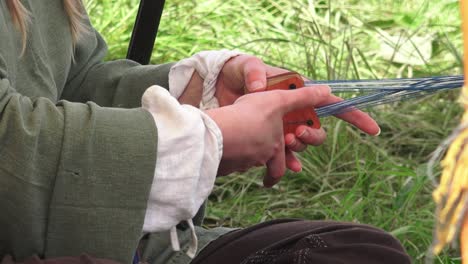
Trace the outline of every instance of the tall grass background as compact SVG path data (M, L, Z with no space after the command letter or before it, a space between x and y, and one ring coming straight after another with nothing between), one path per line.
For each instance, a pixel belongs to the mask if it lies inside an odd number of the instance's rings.
M152 64L179 60L202 50L213 49L237 49L260 57L267 63L297 71L313 79L349 79L413 77L461 74L461 58L462 46L458 0L425 1L421 0L336 0L324 1L302 0L209 0L195 1L167 0L152 58ZM263 188L261 182L262 170L253 170L243 174L219 178L210 199L205 223L208 228L216 225L233 226L246 226L274 218L289 217L350 221L375 225L390 232L400 240L416 263L422 263L432 240L435 207L431 197L435 182L426 175L427 163L431 153L458 123L462 108L457 103L458 91L456 91L368 110L381 125L382 133L379 137L367 136L351 126L332 117L321 120L329 138L321 147L309 147L301 156L304 167L302 173L288 173L279 185L271 189ZM135 0L87 0L87 8L94 26L103 34L109 45L109 60L125 57L139 1ZM400 47L419 37L426 37L432 49L429 59L421 52L422 63L418 65L407 65L382 56L381 46L389 36L395 36L402 41L390 44L396 55ZM455 245L434 259L434 263L460 263L459 253ZM419 43L409 43L417 48Z

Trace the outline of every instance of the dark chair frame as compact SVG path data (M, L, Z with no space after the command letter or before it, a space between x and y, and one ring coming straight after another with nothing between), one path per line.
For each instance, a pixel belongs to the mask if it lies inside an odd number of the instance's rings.
M134 26L126 58L132 60L144 65L149 64L157 34L163 10L165 2L165 0L141 0Z

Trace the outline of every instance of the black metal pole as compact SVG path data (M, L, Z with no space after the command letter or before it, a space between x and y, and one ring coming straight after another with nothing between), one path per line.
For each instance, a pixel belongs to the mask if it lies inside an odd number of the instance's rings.
M154 45L162 14L164 6L165 0L141 0L138 12L134 26L127 54L127 58L145 65L149 63Z

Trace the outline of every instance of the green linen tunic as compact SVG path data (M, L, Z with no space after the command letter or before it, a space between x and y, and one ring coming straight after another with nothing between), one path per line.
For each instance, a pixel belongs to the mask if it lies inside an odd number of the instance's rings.
M72 63L72 41L67 17L63 9L62 0L27 0L21 1L31 13L26 52L21 56L21 36L13 23L5 1L0 0L0 253L0 258L9 253L19 261L34 254L46 257L73 255L88 253L97 257L113 259L125 263L130 263L140 238L149 192L155 170L157 139L157 132L152 115L140 108L141 96L150 85L157 84L168 88L167 76L171 65L143 66L128 60L105 62L101 61L107 52L106 44L97 32L92 30L77 43L75 51L75 61ZM169 261L189 262L182 253L175 253L168 249L167 234L152 234L146 244L145 256L161 263ZM201 237L201 248L214 238L228 230L221 229L204 237L204 229L197 228ZM183 247L187 244L186 234L181 234Z

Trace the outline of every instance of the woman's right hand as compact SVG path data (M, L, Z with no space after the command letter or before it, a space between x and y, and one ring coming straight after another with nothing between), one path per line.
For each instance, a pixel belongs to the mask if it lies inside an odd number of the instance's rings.
M292 90L278 90L248 94L241 97L231 105L205 111L217 124L223 134L223 156L218 171L218 175L226 175L233 172L241 172L256 166L267 166L267 172L264 178L264 186L270 187L277 183L284 174L290 163L296 161L291 151L285 149L283 130L283 115L294 110L314 107L330 97L330 87L322 85Z

